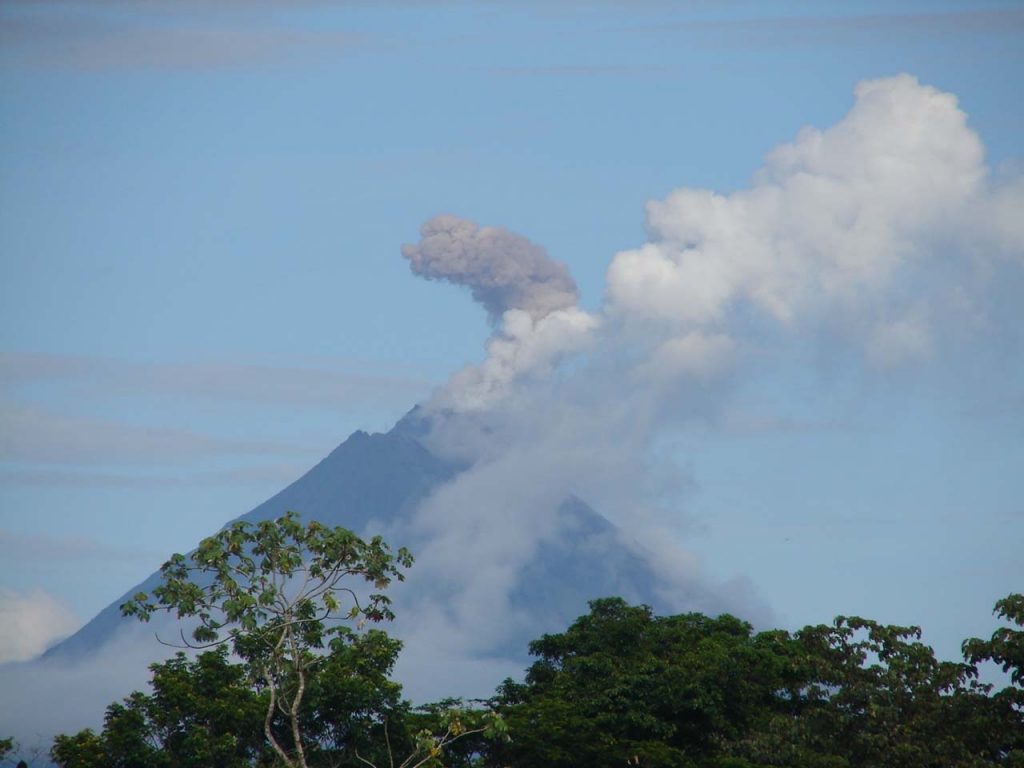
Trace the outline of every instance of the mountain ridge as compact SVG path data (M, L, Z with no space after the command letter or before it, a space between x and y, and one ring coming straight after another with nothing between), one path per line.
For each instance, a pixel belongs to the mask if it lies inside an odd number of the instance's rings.
M402 529L422 501L471 466L465 462L441 458L425 446L422 437L430 432L430 421L417 406L387 432L370 434L358 429L306 473L250 511L226 522L269 520L290 511L331 526L342 526L361 533L373 524ZM585 610L587 599L622 593L635 600L657 604L656 573L637 547L626 547L619 529L580 498L570 495L554 510L561 533L557 538L539 542L535 556L526 563L510 596L510 605L523 612L535 612L539 629L554 628ZM74 634L53 646L42 655L41 660L74 660L102 648L127 621L120 614L119 605L139 591L150 591L160 583L159 570L106 607ZM526 638L514 636L492 650L524 657ZM411 595L428 595L432 585L418 584ZM397 539L393 543L409 547L410 541Z

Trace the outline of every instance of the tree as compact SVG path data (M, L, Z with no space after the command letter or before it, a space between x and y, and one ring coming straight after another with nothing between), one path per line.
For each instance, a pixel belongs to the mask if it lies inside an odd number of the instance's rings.
M279 765L262 732L268 692L258 693L247 683L245 665L230 663L225 645L190 660L182 653L163 663L152 664L151 694L135 693L107 708L103 731L97 734L88 728L72 736L57 736L50 757L62 768L238 768ZM300 718L308 765L354 768L361 765L431 768L444 764L452 768L469 768L483 739L502 735L501 719L492 711L467 707L455 699L411 711L401 699L401 686L387 679L401 644L380 631L373 630L347 638L342 649L332 653L310 678Z
M269 764L274 754L264 734L263 723L270 692L257 692L249 682L246 666L229 662L226 646L221 645L190 660L181 652L167 662L152 664L151 694L135 693L107 708L103 731L99 735L88 729L71 736L58 736L50 755L63 768L85 768L145 766L241 768L255 764ZM349 754L348 764L354 764L357 749L374 756L382 754L376 742L383 741L377 731L385 720L393 722L400 735L397 741L403 745L405 704L401 700L401 686L387 679L401 644L380 631L372 630L361 635L351 633L335 646L309 679L300 717L300 729L305 740L307 763L336 765ZM288 738L284 722L275 722L279 741Z
M45 758L45 747L39 746L28 749L11 737L0 739L0 765L9 765L15 768L30 768L30 766L39 765L41 760Z
M304 700L314 678L357 641L349 628L331 623L345 618L363 624L393 619L389 598L377 591L364 598L344 578L371 583L374 590L384 590L393 579L404 580L402 569L412 565L412 556L403 548L394 554L379 536L365 542L343 527L329 528L315 521L304 526L291 511L279 519L257 523L237 522L202 543L190 556L174 555L162 568L163 583L149 595L141 592L121 606L122 614L148 621L154 612L165 609L180 618L197 620L189 640L181 631L181 644L190 648L207 648L227 644L243 663L246 675L257 692L266 694L262 734L282 763L290 768L308 768L307 753L317 726L304 717Z
M936 660L932 649L920 641L921 629L913 626L888 626L860 617L837 617L832 625L808 626L796 633L800 686L787 692L783 708L792 712L791 742L799 746L796 765L821 764L902 768L987 765L997 756L983 731L975 726L989 704L984 688L974 684L975 672L966 664Z
M1018 689L1024 687L1024 594L1014 593L996 602L993 612L1001 618L1011 622L1021 629L1003 627L996 630L989 640L970 639L963 642L963 651L966 659L972 663L992 661L1000 665L1004 673L1009 673L1012 682Z
M590 602L590 613L576 620L564 634L546 635L530 644L530 652L539 658L528 670L524 685L506 681L499 691L500 708L506 717L512 742L498 755L516 768L575 766L687 766L727 757L723 746L744 736L773 703L775 691L784 684L783 667L772 648L754 643L751 626L727 614L715 619L697 613L657 618L648 606L632 607L617 597Z
M134 693L107 708L104 731L98 735L87 729L73 736L59 736L50 755L62 768L92 768L96 766L141 766L187 768L202 768L213 765L225 768L242 768L249 765L267 749L262 730L266 697L256 693L247 682L244 666L228 662L226 647L221 646L190 660L182 653L165 662L151 665L153 694Z
M355 752L377 755L383 741L382 731L389 723L401 726L408 708L401 696L401 685L391 680L390 675L402 646L401 642L378 630L358 634L345 627L340 627L330 646L330 652L308 681L303 711L300 715L303 731L320 754L351 756L350 763L355 762Z
M372 768L386 765L392 768L445 768L470 768L479 764L477 758L490 742L504 742L508 738L504 718L489 705L483 708L468 707L459 699L447 699L440 702L421 706L407 717L406 724L407 743L397 754L385 725L385 753L379 762L357 753L360 762ZM399 760L401 754L406 754L405 758Z
M487 765L526 768L642 766L649 768L985 768L989 766L1024 766L1024 724L1019 683L991 696L991 686L978 682L977 660L995 660L1007 671L1017 670L1023 633L1005 627L989 641L974 640L966 642L967 664L937 660L916 626L889 626L858 617L839 617L830 625L809 626L795 633L776 630L753 634L749 624L727 615L711 618L696 613L658 618L646 606L633 607L618 598L592 601L590 613L577 619L565 633L544 636L529 646L535 660L522 684L506 680L499 690L499 709L506 715L512 742L489 753ZM1012 596L996 605L1000 615L1024 627L1024 601Z
M992 741L997 744L1008 765L1024 766L1024 594L1014 593L996 602L993 612L1002 619L1010 622L1018 628L1002 627L996 630L988 640L973 638L964 641L962 648L966 661L973 666L987 661L997 663L1005 674L1009 674L1011 683L992 695L993 712L988 719Z
M102 737L98 735L91 729L84 729L73 736L61 734L55 737L50 753L51 758L61 768L103 768L107 766L115 766L121 765L125 763L112 755L105 747Z

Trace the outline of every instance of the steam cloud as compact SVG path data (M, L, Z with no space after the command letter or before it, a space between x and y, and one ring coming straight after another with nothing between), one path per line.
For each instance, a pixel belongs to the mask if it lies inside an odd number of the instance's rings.
M726 329L736 308L746 308L791 333L824 319L843 328L846 338L860 347L870 364L885 366L930 357L942 343L943 315L980 316L993 261L1004 251L1021 255L1020 219L1009 211L1024 204L1020 183L998 187L990 180L981 143L953 95L922 85L909 75L858 83L854 108L836 125L824 131L805 127L793 142L772 150L750 188L726 195L686 187L646 206L651 243L616 256L608 272L609 313L648 320L677 337L699 329Z
M493 317L512 308L529 309L529 317L506 312L481 365L461 371L440 392L435 404L467 411L491 408L527 374L549 374L565 359L589 351L590 362L623 372L630 385L657 389L684 381L719 379L773 333L779 340L826 332L871 368L882 369L935 359L977 333L998 331L989 299L998 278L1024 264L1024 181L1019 174L996 180L985 165L983 144L953 97L904 74L857 84L853 109L829 129L803 128L794 140L771 151L749 187L726 195L703 189L681 188L646 206L649 243L616 254L608 270L605 303L595 315L577 308L575 285L562 266L520 236L446 216L426 222L421 245L402 249L418 274L469 284ZM513 296L538 296L544 300L509 300Z
M403 245L402 254L409 262L413 272L428 279L445 281L470 287L474 299L485 307L492 321L497 321L507 310L524 310L536 321L555 311L575 306L578 296L577 286L564 264L550 258L544 249L520 235L500 227L480 228L471 221L450 215L438 215L421 226L421 239L418 245Z
M1019 176L995 180L985 164L983 146L954 97L904 75L858 83L851 112L829 129L804 128L794 140L771 151L748 188L728 194L684 187L646 206L649 242L615 255L608 270L605 304L594 314L577 307L575 286L564 270L529 265L554 264L523 237L446 216L426 222L422 243L402 249L418 274L468 284L496 322L484 362L456 373L427 406L435 415L431 449L472 462L472 467L426 501L412 519L430 543L418 552L417 579L444 586L448 606L402 606L421 629L406 645L485 659L494 627L513 625L509 597L535 552L567 535L551 511L570 493L588 500L640 541L663 575L662 594L676 610L731 611L758 621L769 615L744 579L721 583L707 576L678 533L686 528L686 472L658 455L660 442L686 424L726 425L737 418L730 410L734 383L755 379L780 355L802 354L823 340L867 376L896 367L925 366L969 348L976 334L1014 333L1021 312L1014 302L996 299L1001 281L1013 285L1024 262L1024 185ZM418 668L402 665L401 674L415 677Z
M171 656L170 650L154 641L153 628L139 624L126 624L121 627L111 639L91 656L69 663L45 659L0 665L0 720L5 736L14 736L28 751L37 748L46 755L56 734L73 734L84 728L102 729L105 709L108 705L119 701L135 690L146 690L149 678L148 665Z
M598 320L577 307L578 289L565 264L550 258L544 249L520 235L500 227L479 227L474 222L451 215L438 215L422 225L419 244L403 246L401 251L416 275L470 287L474 299L485 308L491 321L501 326L487 343L488 357L480 367L469 366L457 374L435 399L435 405L449 405L461 411L482 410L504 396L510 386L525 374L548 374L562 357L583 350Z
M0 587L0 663L27 660L41 653L54 642L70 634L77 629L80 623L69 608L41 590L35 590L24 596L11 590Z

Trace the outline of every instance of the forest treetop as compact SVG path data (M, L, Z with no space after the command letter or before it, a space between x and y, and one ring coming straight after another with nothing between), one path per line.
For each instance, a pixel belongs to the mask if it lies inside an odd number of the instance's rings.
M727 614L712 618L696 612L665 617L617 598L600 598L563 632L544 635L528 646L535 659L520 682L505 680L492 699L469 706L455 699L415 708L401 698L401 685L390 677L402 643L363 624L391 618L390 600L380 591L364 599L344 579L368 582L381 591L413 563L407 550L392 551L379 537L366 542L345 529L302 523L291 513L259 524L237 523L205 541L190 556L175 555L163 568L164 581L150 596L140 592L122 610L146 620L158 609L199 620L186 644L203 652L152 665L151 693L138 692L107 708L103 731L58 736L49 754L61 768L135 767L356 766L519 768L619 767L764 768L768 766L938 768L1024 765L1024 595L1012 594L996 603L995 612L1008 623L988 639L970 638L963 642L964 661L938 661L914 626L889 626L854 616L794 631L754 631L750 624ZM1010 678L1002 689L979 681L979 664L997 663ZM0 740L0 760L12 760L17 745Z

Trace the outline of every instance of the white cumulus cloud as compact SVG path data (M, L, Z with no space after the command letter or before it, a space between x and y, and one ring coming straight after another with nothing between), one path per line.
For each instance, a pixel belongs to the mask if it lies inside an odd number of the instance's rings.
M27 660L39 655L55 641L69 635L79 627L80 623L68 607L38 588L25 595L0 587L0 663Z
M766 333L814 336L825 333L874 368L890 368L928 360L1001 322L989 302L1001 278L1024 262L1024 181L1016 170L994 175L985 163L984 146L955 97L905 74L858 83L852 109L831 128L803 127L793 140L771 150L747 187L727 194L684 186L646 205L648 242L615 255L607 271L605 303L597 313L587 313L575 303L575 286L562 265L525 238L499 228L483 228L450 216L428 221L421 244L404 248L405 257L431 263L424 276L468 283L497 323L483 363L461 370L445 385L433 404L464 411L490 408L526 381L550 375L564 361L585 352L628 387L647 381L654 397L672 382L708 382L729 372L735 359L756 348ZM554 295L559 302L503 301L509 296Z
M418 577L450 589L449 609L430 608L418 625L450 649L461 636L479 656L499 626L508 627L516 580L542 544L563 540L556 508L570 493L586 500L637 539L657 568L672 610L732 610L744 616L765 615L750 584L710 574L685 536L689 487L687 469L659 456L666 438L710 427L724 432L809 429L797 419L743 413L731 400L736 392L826 344L866 375L885 376L893 367L954 361L980 334L1019 332L1019 304L1005 299L1021 276L1017 261L1024 251L1019 178L989 172L982 143L954 96L901 75L859 83L851 110L830 128L802 128L793 140L771 151L747 187L727 194L684 187L646 205L648 242L613 256L603 306L590 314L575 304L575 290L557 290L558 306L522 298L551 295L548 275L567 286L571 281L537 246L518 235L448 217L426 223L421 244L404 250L420 275L469 285L495 322L484 362L458 371L425 409L436 417L427 443L472 465L413 511L412 524L430 543L419 551Z
M1024 197L1019 179L997 184L985 166L983 145L953 95L919 83L913 76L903 75L858 83L854 107L830 129L802 128L795 140L771 151L749 187L726 195L702 189L682 188L646 205L650 242L616 255L608 271L609 314L652 321L683 337L697 328L727 330L737 307L749 307L785 328L799 329L825 320L846 330L872 362L894 364L932 353L935 319L960 308L970 314L982 301L980 288L994 259L1024 253L1020 211Z

